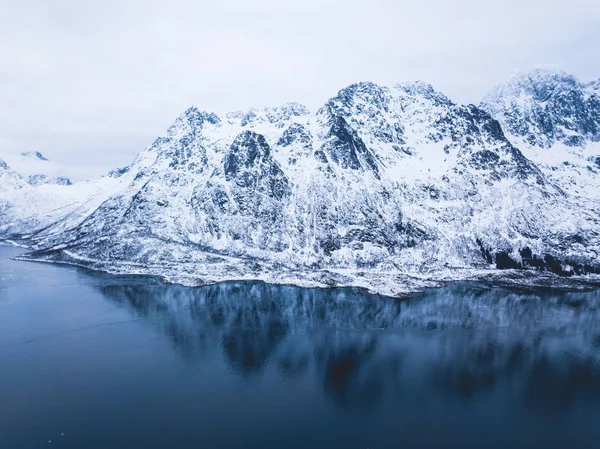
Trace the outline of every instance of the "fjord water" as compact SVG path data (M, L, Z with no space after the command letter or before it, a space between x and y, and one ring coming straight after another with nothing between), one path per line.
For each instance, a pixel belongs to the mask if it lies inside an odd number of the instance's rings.
M596 448L600 439L600 292L566 293L516 291L462 283L430 291L405 301L368 295L349 289L305 289L256 283L229 283L192 289L163 283L154 279L104 275L69 267L9 260L23 250L0 246L0 448L285 448L518 448Z

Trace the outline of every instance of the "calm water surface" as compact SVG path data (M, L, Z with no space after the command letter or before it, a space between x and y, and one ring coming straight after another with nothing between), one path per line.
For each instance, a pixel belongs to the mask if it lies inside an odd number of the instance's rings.
M600 448L600 292L574 293L528 293L463 284L430 291L406 302L367 295L348 289L318 290L250 283L231 283L194 289L168 285L152 279L108 276L74 268L8 260L22 250L0 246L0 449L59 448L373 448Z

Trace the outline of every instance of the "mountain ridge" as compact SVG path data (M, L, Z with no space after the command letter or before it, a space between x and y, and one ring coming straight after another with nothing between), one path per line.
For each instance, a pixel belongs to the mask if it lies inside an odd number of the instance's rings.
M2 153L1 155L17 173L33 186L39 186L44 184L71 185L73 181L65 174L66 170L46 157L39 151L29 151L16 154L14 153Z
M594 88L594 83L583 83L573 76L559 70L537 69L530 72L524 73L504 84L496 87L486 95L480 106L499 121L508 139L541 168L548 178L573 195L590 200L600 200L600 179L595 162L600 156L600 92Z
M106 271L159 275L176 282L191 284L237 279L254 279L314 286L353 285L394 296L435 281L496 274L492 268L529 268L567 275L599 272L600 210L578 200L522 153L491 114L478 106L456 104L424 82L402 83L390 87L364 81L345 87L314 113L294 102L278 107L227 114L223 117L191 107L182 113L168 130L121 171L111 191L90 207L69 212L68 217L22 240L36 250L22 258L76 264Z

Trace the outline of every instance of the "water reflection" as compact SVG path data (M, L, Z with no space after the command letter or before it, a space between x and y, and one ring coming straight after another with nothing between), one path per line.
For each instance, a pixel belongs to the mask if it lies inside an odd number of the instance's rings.
M600 292L540 294L486 288L472 284L456 284L451 287L430 291L406 302L364 294L349 289L321 290L269 285L261 283L228 283L192 289L145 279L121 279L84 275L109 300L118 303L156 328L189 363L203 360L216 350L222 353L232 371L243 376L260 376L268 366L274 366L283 382L296 382L310 376L322 386L324 394L340 406L361 407L401 400L415 391L440 393L457 400L471 400L498 387L532 406L561 407L600 399Z

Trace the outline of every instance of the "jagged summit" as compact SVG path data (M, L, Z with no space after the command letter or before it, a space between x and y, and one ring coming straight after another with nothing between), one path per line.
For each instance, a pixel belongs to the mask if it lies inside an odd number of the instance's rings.
M576 77L558 68L544 67L540 67L516 75L510 84L516 85L524 89L530 89L538 95L538 99L543 99L554 90L568 88L580 87L581 83Z
M600 158L600 91L595 90L595 83L584 84L575 77L563 71L554 69L537 69L517 76L505 84L496 87L482 100L481 107L499 121L507 138L529 158L535 162L552 182L571 194L579 197L596 199L600 197L600 174L594 162Z
M508 81L492 88L485 96L482 103L493 105L502 101L509 102L522 95L536 101L547 101L552 96L569 90L585 88L585 85L579 81L576 77L562 70L553 68L536 68L529 71L521 72L517 73Z
M198 133L201 131L205 123L209 123L213 125L218 125L220 121L219 117L215 114L210 112L200 111L197 107L193 106L182 113L169 128L167 131L167 136L172 137L181 137L184 135Z
M451 103L451 100L442 93L434 89L434 88L431 84L421 81L414 81L412 82L403 82L395 84L394 87L396 89L404 92L408 95L413 96L422 96L431 100L435 101L439 103Z
M452 104L452 102L445 95L440 92L435 90L431 84L421 81L403 82L397 83L390 87L377 84L372 82L364 81L352 84L340 90L337 95L328 101L324 107L329 107L337 103L346 107L350 107L355 104L362 102L370 104L380 109L387 110L393 97L397 100L413 100L424 99L438 103Z
M382 109L386 109L389 103L389 89L386 87L380 86L372 82L359 82L350 85L340 90L336 96L331 99L326 103L325 107L339 103L344 106L349 107L360 101L368 103Z
M496 87L484 97L480 107L486 110L503 125L505 132L521 139L522 144L547 148L559 143L572 147L584 146L587 141L600 141L600 97L590 88L571 75L557 69L536 69L517 76L507 83Z

